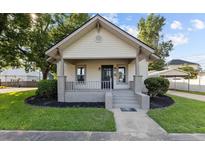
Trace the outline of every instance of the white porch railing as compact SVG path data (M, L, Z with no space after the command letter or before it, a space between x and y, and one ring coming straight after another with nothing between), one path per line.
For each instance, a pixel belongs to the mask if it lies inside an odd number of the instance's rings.
M66 87L66 91L74 91L89 90L111 90L112 88L112 81L68 81L67 83L66 81L65 89Z

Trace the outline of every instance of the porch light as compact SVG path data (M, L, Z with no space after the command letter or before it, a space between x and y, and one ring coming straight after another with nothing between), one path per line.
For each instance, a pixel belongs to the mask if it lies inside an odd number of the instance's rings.
M98 70L101 70L101 67L99 67Z

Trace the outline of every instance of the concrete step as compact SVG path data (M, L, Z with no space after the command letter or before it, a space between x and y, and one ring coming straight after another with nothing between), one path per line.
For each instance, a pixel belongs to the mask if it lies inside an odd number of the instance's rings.
M113 91L113 108L127 108L125 107L130 108L140 108L140 106L137 102L137 100L136 96L132 90L117 90Z
M113 97L113 101L119 101L123 100L126 101L136 101L136 96L131 97L133 96L127 96L125 97Z
M116 96L135 96L135 94L133 93L114 93L111 95Z
M113 104L117 104L121 103L128 104L138 104L137 100L119 100L117 101L113 100Z
M141 107L137 104L126 104L122 103L124 104L113 104L113 108L139 108Z

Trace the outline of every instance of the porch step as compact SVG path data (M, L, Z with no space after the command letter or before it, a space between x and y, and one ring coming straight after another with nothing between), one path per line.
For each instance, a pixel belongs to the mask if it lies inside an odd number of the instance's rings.
M126 89L128 90L113 90L113 108L128 108L126 107L131 108L140 108L140 106L137 101L137 99L135 94L132 90Z
M132 108L139 109L141 107L137 104L138 105L134 104L115 104L114 103L113 108Z

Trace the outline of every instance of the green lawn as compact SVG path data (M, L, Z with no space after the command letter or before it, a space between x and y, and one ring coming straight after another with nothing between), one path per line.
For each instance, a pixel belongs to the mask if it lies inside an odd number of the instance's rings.
M205 92L190 91L180 90L176 90L174 91L184 92L188 93L201 95L205 95Z
M0 94L0 129L3 130L55 130L90 131L115 131L115 123L113 113L105 109L99 108L62 108L40 107L32 106L24 103L24 99L30 96L34 95L35 91L28 91L26 92L18 92L12 93Z
M175 104L167 108L163 109L155 109L148 111L148 115L152 118L164 128L167 132L172 133L205 133L205 102L194 100L183 98L184 97L171 96L176 102Z

